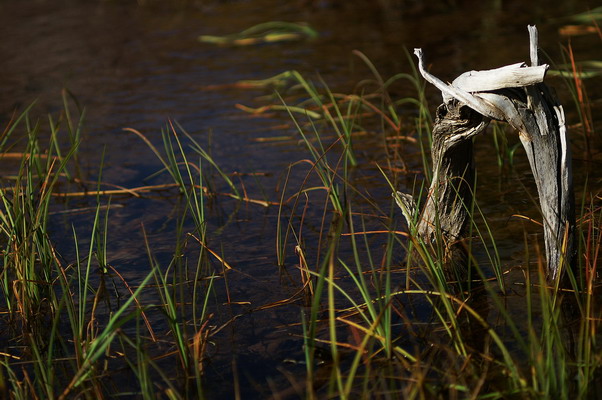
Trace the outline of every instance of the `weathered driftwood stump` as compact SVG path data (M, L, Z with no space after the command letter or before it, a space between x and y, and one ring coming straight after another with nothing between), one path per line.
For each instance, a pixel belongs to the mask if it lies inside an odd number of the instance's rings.
M517 130L528 157L537 187L543 220L548 277L553 280L558 279L564 267L572 264L574 256L573 241L575 219L571 161L563 110L551 91L543 82L548 65L539 65L537 51L537 29L529 25L531 56L531 68L522 63L515 64L488 71L472 71L462 74L450 84L446 84L425 70L421 49L415 49L420 71L424 78L442 92L444 103L439 106L432 136L433 178L425 204L416 221L416 203L410 195L396 192L396 199L413 233L426 243L437 243L443 246L446 259L444 265L453 270L453 275L466 277L461 255L464 249L461 243L468 220L468 210L472 201L473 167L472 138L484 131L491 119L505 121Z

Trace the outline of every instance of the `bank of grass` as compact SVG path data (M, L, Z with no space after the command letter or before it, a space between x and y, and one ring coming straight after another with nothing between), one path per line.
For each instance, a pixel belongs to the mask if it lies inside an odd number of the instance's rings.
M477 202L466 205L471 215L470 265L475 277L468 287L449 281L442 272L441 249L434 249L414 236L411 227L402 226L400 213L391 194L401 186L421 188L407 177L413 167L406 154L416 150L427 183L430 178L429 146L432 123L422 81L415 71L383 79L366 57L358 53L374 77L359 84L356 96L333 93L323 81L314 84L296 72L282 75L295 86L270 109L287 111L310 158L291 164L288 174L308 165L301 187L294 187L285 179L279 203L275 258L278 268L299 268L300 330L293 332L302 336L305 374L293 385L301 398L594 398L600 395L599 321L597 268L601 239L602 211L595 200L599 194L584 190L578 223L579 267L568 273L568 287L561 288L546 281L541 251L525 237L524 261L511 269L500 257L495 236ZM212 309L220 311L215 284L229 268L225 255L211 249L205 211L207 197L220 195L268 207L271 199L250 200L203 147L178 124L168 123L162 135L162 146L155 146L142 133L130 128L155 155L170 183L109 191L102 182L102 164L95 189L79 189L78 150L84 113L75 116L65 95L65 110L57 119L35 120L29 107L10 122L0 138L0 153L18 160L14 174L2 177L0 222L2 313L6 328L1 339L10 342L0 350L0 394L6 398L201 398L205 397L205 359L212 338L219 330L212 321ZM133 195L171 188L181 200L172 258L166 263L155 257L152 241L143 229L148 268L143 277L129 278L111 265L108 245L112 195ZM50 234L52 213L64 207L63 199L91 194L94 211L86 237L73 227L71 261L59 254ZM359 141L365 136L380 136L379 150L385 157L366 163ZM512 165L513 151L499 130L494 130L498 166ZM377 197L362 183L362 176L382 182ZM397 85L413 88L411 94L398 100L389 91ZM308 207L319 208L321 219L309 221ZM210 168L223 185L215 185L204 172ZM289 105L299 88L304 102ZM297 265L287 265L291 251L299 257ZM238 395L236 372L232 389L224 391ZM228 193L217 193L216 186L226 186ZM289 396L285 387L274 398Z

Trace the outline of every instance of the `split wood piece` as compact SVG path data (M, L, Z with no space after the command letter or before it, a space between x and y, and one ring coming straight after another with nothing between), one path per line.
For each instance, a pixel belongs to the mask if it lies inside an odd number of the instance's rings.
M537 187L544 224L544 241L546 249L548 272L548 277L553 280L561 279L563 268L576 266L576 254L574 246L575 222L575 205L572 175L572 159L564 112L553 92L547 85L543 83L526 87L525 90L527 97L526 105L519 105L519 110L525 116L531 109L534 115L529 120L532 125L527 127L529 135L521 135L520 139L527 154ZM538 66L538 34L535 26L529 26L531 66ZM541 134L537 135L536 126Z
M445 83L425 70L422 49L415 50L422 76L442 92L444 102L440 109L445 106L448 111L454 109L460 110L466 105L481 115L482 128L473 127L470 134L466 134L465 112L448 113L437 119L433 131L433 146L432 150L434 177L425 206L415 223L415 201L408 195L397 192L396 199L411 228L424 241L433 242L433 232L438 227L448 245L461 239L468 215L466 209L472 199L469 190L453 189L454 196L441 195L441 187L445 194L447 186L454 187L453 183L441 183L463 177L473 166L472 156L468 160L466 152L469 146L472 155L472 137L484 130L489 118L507 122L519 132L520 139L527 153L538 191L544 224L544 236L549 280L554 280L560 277L563 267L574 263L573 239L575 222L571 159L563 110L550 89L543 82L548 65L538 65L537 48L538 44L536 27L529 25L531 68L522 63L515 64L488 71L472 71L462 74L450 84ZM461 156L450 157L443 149L455 149L465 149Z

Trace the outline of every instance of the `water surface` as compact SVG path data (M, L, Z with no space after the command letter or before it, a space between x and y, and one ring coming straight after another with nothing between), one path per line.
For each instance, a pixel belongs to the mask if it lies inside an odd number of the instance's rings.
M369 70L351 51L363 51L384 77L411 71L405 48L423 47L434 74L449 81L466 70L492 68L528 59L527 23L538 24L542 46L556 61L561 57L560 43L568 43L557 31L565 22L558 18L588 9L588 1L565 1L550 9L547 1L514 1L404 2L388 7L362 2L289 2L249 0L228 2L209 2L187 7L141 6L127 2L83 2L5 1L0 4L0 88L0 120L5 124L13 112L36 101L33 113L43 118L46 113L58 114L63 108L61 92L66 89L86 112L80 159L83 177L94 185L103 156L102 182L128 187L169 181L168 176L149 177L162 166L141 139L123 128L136 128L158 146L169 121L176 121L206 148L224 171L245 173L234 180L253 198L278 202L287 168L292 162L310 157L284 112L254 117L235 108L236 103L256 107L276 101L270 89L246 90L231 84L242 80L266 78L293 69L316 81L322 79L334 90L351 94L359 81L372 78ZM209 244L235 268L228 275L228 293L222 280L217 282L213 311L216 326L240 316L213 339L206 374L210 397L231 398L233 376L239 377L243 398L261 398L287 386L287 373L302 377L304 366L287 361L303 360L300 318L303 307L299 302L256 312L261 306L290 297L298 288L297 258L290 247L284 270L276 265L275 243L278 207L268 208L219 196L208 207ZM149 272L142 230L143 225L154 253L161 263L168 264L173 254L176 217L183 204L176 192L142 198L113 197L109 229L109 261L133 285ZM526 161L519 149L514 173L500 170L493 160L491 140L484 138L477 140L478 198L494 229L503 262L508 268L523 261L523 224L508 217L513 214L527 214L537 218L537 210L521 185L534 194ZM198 42L200 34L222 35L240 31L258 23L273 20L306 21L321 34L317 40L244 47L221 47ZM356 141L359 166L353 177L384 210L390 205L389 188L373 163L385 164L382 132L376 126L371 134ZM51 233L65 259L73 258L71 225L84 237L89 233L92 214L55 214ZM600 58L600 41L594 36L572 38L572 48L581 60ZM590 163L581 162L582 141L576 140L576 186L580 189L589 170L590 184L599 185L600 177ZM553 82L566 105L571 126L578 123L575 108L561 80ZM602 86L599 79L587 82L598 124ZM94 197L61 202L56 212L95 206ZM405 162L413 172L422 169L417 146L407 146ZM318 204L308 208L308 224L319 228L322 210ZM308 168L296 167L288 186L299 188ZM415 96L410 85L392 88L392 96ZM432 109L440 102L437 92L429 88L427 92ZM216 177L217 192L227 192L227 186ZM409 175L404 183L410 187L421 173ZM243 305L224 305L227 294L233 302L247 302ZM307 241L318 239L308 228ZM293 140L268 140L291 135ZM412 110L406 110L408 121L413 118ZM537 239L537 226L529 228ZM373 246L383 245L376 237Z

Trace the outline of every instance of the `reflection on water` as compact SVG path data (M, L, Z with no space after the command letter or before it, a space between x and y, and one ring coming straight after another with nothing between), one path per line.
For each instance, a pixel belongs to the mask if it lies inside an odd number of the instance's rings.
M585 10L588 2L565 1L550 9L548 1L518 1L399 2L390 7L364 2L288 2L252 0L213 3L187 8L132 5L128 2L36 2L7 1L0 3L0 88L0 119L4 127L12 112L37 100L34 115L62 110L61 90L66 88L86 111L84 138L79 157L86 179L95 181L104 150L103 181L127 187L140 186L162 166L138 137L122 129L132 126L157 144L169 118L178 122L208 149L225 172L263 173L238 177L237 185L244 185L250 197L278 201L286 168L292 162L309 157L304 147L294 140L282 141L256 140L295 134L291 127L283 128L287 115L250 116L235 108L236 104L263 106L270 90L244 90L229 85L245 79L262 79L292 68L315 78L316 72L334 89L351 93L356 83L371 76L367 69L351 52L356 48L368 56L384 77L410 70L403 48L423 47L436 75L450 80L468 69L491 68L528 59L527 23L538 23L542 45L556 60L560 55L557 17ZM247 310L290 297L296 289L297 271L283 273L276 265L275 243L278 210L218 197L208 208L211 243L237 271L227 276L231 300L251 303L216 308L216 323L224 323L237 314L243 315L218 337L207 371L211 394L231 397L229 382L236 372L241 376L243 397L268 395L252 385L264 385L268 378L280 383L283 369L292 375L305 369L282 360L303 359L299 327L288 327L299 321L300 306L279 307L249 314ZM109 230L111 263L132 283L146 275L148 266L141 225L145 227L154 253L162 263L170 262L181 199L176 196L154 196L150 198L122 198L113 200ZM538 216L532 202L520 188L523 184L534 194L530 178L516 174L502 174L491 160L491 141L484 139L476 145L479 176L479 200L494 229L504 264L522 262L523 226L508 216L521 213ZM199 43L196 39L200 34L226 35L269 20L307 21L321 33L314 41L244 47L219 47ZM389 188L370 163L385 156L384 150L368 137L358 141L359 163L372 172L357 176L380 204L389 204ZM80 237L89 237L90 215L56 214L51 233L68 259L70 251L71 224L75 226ZM584 60L600 56L590 37L574 38L572 48ZM93 206L94 199L66 201L65 210ZM412 171L421 168L421 160L412 148L406 159ZM288 185L298 187L308 171L297 167ZM320 210L308 209L308 225L320 226ZM593 99L602 98L600 81L588 85ZM517 154L516 171L528 171L526 160ZM563 102L571 102L560 81L556 83ZM583 183L584 173L576 173L577 194ZM437 94L429 89L431 105L438 104ZM576 121L575 110L567 103L570 118ZM292 265L296 262L292 250L287 261ZM600 176L589 177L597 186ZM398 97L411 96L398 90ZM576 161L577 172L585 170ZM218 296L226 296L221 285Z

